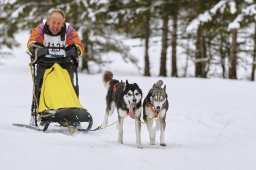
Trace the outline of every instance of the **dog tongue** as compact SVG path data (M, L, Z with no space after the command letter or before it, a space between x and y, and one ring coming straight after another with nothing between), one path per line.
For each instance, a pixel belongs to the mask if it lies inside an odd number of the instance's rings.
M135 111L134 110L136 105L133 103L131 105L130 103L129 112L127 113L131 118L135 119Z

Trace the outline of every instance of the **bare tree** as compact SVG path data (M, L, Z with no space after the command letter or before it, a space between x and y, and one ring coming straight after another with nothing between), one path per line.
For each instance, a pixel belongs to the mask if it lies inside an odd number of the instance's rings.
M166 63L167 57L168 38L168 22L169 16L168 18L168 13L164 12L162 16L162 23L163 21L162 30L162 42L160 64L160 71L159 76L163 76L166 77L167 75Z
M172 38L171 48L172 50L171 54L172 58L171 69L172 67L171 76L174 77L178 77L177 66L177 58L176 54L177 55L176 53L177 49L176 51L177 47L177 39L178 23L177 25L178 19L177 14L176 12L173 16L173 23Z
M254 44L253 55L252 68L251 77L251 81L255 81L255 76L256 62L256 22L254 25Z
M231 52L230 61L229 74L229 78L232 79L237 79L237 69L236 71L237 65L237 29L233 29L232 32L232 37Z
M150 24L151 16L150 5L151 5L149 0L148 3L148 9L145 14L145 36L144 34L145 42L145 48L144 52L145 50L144 57L144 76L151 76L150 69L149 52L148 54L149 49L149 45L150 33Z

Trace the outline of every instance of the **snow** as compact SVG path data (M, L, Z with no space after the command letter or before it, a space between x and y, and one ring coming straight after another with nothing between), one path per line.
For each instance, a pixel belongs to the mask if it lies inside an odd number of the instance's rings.
M224 7L227 2L228 4L228 0L224 0L220 1L215 5L214 6L210 11L212 14L216 14L218 10L223 9L223 7Z
M231 14L235 14L237 12L236 3L234 1L230 1L232 2L229 2L230 12Z
M220 1L212 8L208 11L206 11L202 14L201 14L196 18L191 21L186 30L186 32L191 33L195 33L197 30L200 24L207 22L212 20L212 16L214 16L218 10L224 10L225 4L228 3L228 0L224 0Z
M234 21L229 24L228 26L228 30L237 29L241 28L240 27L240 22L242 22L242 20L243 20L245 16L252 16L256 14L256 5L254 4L252 5L251 5L242 10L242 13L237 16Z
M12 18L16 18L20 15L18 14L21 13L26 6L27 5L21 5L18 9L14 11L11 15Z
M30 119L30 109L32 94L32 82L28 65L29 61L28 56L25 52L25 42L22 46L13 50L15 57L3 61L4 65L0 65L0 113L1 117L0 122L0 169L23 170L35 169L39 170L72 169L91 169L96 170L100 169L123 170L139 169L152 170L158 169L167 170L173 169L182 170L228 170L255 169L256 151L256 125L255 101L256 87L255 82L228 80L217 79L175 78L143 77L137 74L137 69L127 70L126 66L118 60L124 67L117 67L114 71L115 78L138 83L145 97L151 85L161 78L167 86L170 108L167 114L167 124L165 136L167 147L159 147L159 132L157 136L157 142L156 146L149 145L148 133L145 124L142 125L142 141L143 149L136 149L134 121L130 118L126 118L124 122L124 145L117 144L117 130L115 124L103 130L86 133L80 133L70 136L64 129L51 131L45 133L13 126L12 123L23 123L28 124ZM80 91L80 101L87 108L94 118L94 128L101 124L104 116L106 90L102 84L102 74L91 75L79 73ZM109 121L110 123L117 121L116 111ZM22 35L20 41L27 42L27 35Z
M228 30L229 31L235 29L239 29L240 27L240 22L242 21L243 17L244 16L240 15L237 17L236 18L233 22L229 23L227 31Z
M224 0L220 1L215 5L208 11L206 11L202 14L201 14L196 18L191 21L186 30L189 33L195 33L198 28L200 24L205 23L212 20L213 16L218 12L216 11L220 10L222 14L227 6L230 10L230 13L233 14L234 14L237 12L236 3L233 1L227 0ZM235 29L240 27L240 24L237 22L240 22L242 18L240 17L234 21L230 24L229 25L228 30Z
M235 14L237 11L237 9L235 1L231 0L221 0L208 11L206 11L202 14L201 14L196 18L191 21L188 26L186 30L187 33L195 33L198 28L200 24L205 23L212 20L212 16L214 16L217 12L218 11L224 12L225 8L229 8L231 14ZM255 15L256 11L256 5L254 4L252 4L242 9L242 13L237 16L228 26L228 31L232 30L233 29L239 29L240 27L240 23L244 18L244 16L251 16ZM248 3L250 3L249 4L253 2L250 0L244 1Z
M243 0L246 2L250 4L251 3L253 3L253 0Z
M204 13L199 15L198 18L195 19L191 21L191 22L188 26L186 30L188 33L192 33L196 32L196 31L201 23L205 23L206 22L211 21L212 17L208 11L204 12Z

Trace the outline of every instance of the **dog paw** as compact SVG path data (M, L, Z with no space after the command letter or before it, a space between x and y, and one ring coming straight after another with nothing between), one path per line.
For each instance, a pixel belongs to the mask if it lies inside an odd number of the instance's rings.
M161 143L160 146L164 146L162 147L168 146L164 143Z
M143 149L144 148L140 145L136 147L139 149Z
M118 141L118 144L123 144L123 141Z
M150 141L150 145L155 145L156 142L154 138L151 138Z

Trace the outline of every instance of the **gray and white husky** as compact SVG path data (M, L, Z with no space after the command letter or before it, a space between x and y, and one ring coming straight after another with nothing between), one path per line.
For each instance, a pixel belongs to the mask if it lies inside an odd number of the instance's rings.
M160 145L162 146L166 146L164 139L164 136L166 124L166 113L168 109L169 105L168 103L166 90L166 86L165 84L162 88L163 82L164 81L160 80L156 83L155 83L148 93L143 102L143 118L145 122L146 123L150 138L150 143L151 145L155 145L155 140L156 132L159 128L160 130ZM155 127L152 126L155 121Z
M129 84L127 80L125 81L127 82L119 82L118 80L114 79L113 78L113 73L109 71L105 71L103 75L103 81L105 86L108 89L106 97L106 110L103 123L101 128L105 128L108 124L108 116L111 116L116 108L118 113L118 142L122 144L123 144L123 125L124 119L128 116L136 120L135 121L136 139L136 143L138 148L142 148L141 143L141 123L140 119L142 110L142 91L136 83Z

